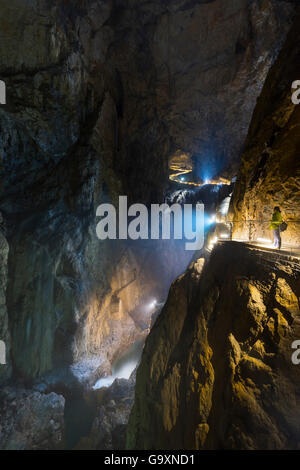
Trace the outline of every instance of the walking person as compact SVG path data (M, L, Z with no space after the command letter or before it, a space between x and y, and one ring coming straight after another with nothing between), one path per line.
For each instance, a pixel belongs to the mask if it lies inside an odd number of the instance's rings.
M270 227L273 233L274 248L279 249L281 248L281 240L280 227L283 222L281 211L279 206L275 206L274 209L271 221Z

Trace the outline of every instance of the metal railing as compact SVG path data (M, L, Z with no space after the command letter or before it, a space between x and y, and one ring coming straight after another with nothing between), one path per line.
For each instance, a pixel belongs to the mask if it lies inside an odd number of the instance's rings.
M221 222L216 222L214 231L209 236L208 245L211 250L213 244L218 240L232 240L251 244L263 248L274 249L273 231L270 227L271 220L234 220L228 221L224 220ZM282 241L281 250L291 256L300 257L300 220L284 219L288 226L286 231L281 232L281 239Z

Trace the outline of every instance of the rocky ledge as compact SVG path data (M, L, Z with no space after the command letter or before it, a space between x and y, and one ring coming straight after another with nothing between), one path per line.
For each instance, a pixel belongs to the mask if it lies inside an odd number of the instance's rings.
M281 259L271 253L267 256L257 249L245 246L240 243L229 242L216 247L207 263L200 259L182 276L173 283L168 300L152 330L147 340L137 376L135 401L128 428L127 448L135 449L300 449L300 424L299 399L300 367L292 363L292 342L300 338L299 304L300 286L300 272L293 260L286 258Z
M42 394L36 391L6 387L0 391L0 448L3 450L48 450L58 449L62 444L64 429L64 411L65 401L62 396L54 393Z

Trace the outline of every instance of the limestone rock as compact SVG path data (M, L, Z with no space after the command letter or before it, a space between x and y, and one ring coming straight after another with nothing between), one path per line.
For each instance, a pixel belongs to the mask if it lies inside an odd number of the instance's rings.
M3 450L52 450L60 448L62 443L64 428L64 407L65 401L63 397L54 393L45 395L38 392L29 391L24 389L17 389L7 387L1 390L0 397L0 448Z
M231 212L232 218L235 222L233 232L235 238L249 239L265 238L270 239L270 222L274 206L280 206L284 220L288 222L288 229L283 234L283 241L288 244L299 245L300 210L300 189L299 182L300 168L298 155L300 142L299 124L300 120L300 106L292 103L292 84L300 75L299 59L300 55L300 42L298 33L300 24L299 13L286 42L268 76L254 112L243 155L241 167L233 195Z
M298 260L266 252L233 242L227 242L216 247L198 276L196 263L172 285L168 300L148 338L137 375L135 402L128 426L127 449L299 449L299 380L300 368L292 363L292 343L300 337L299 307L300 283ZM280 205L287 216L295 220L299 211L299 161L297 147L299 143L299 108L291 103L291 84L299 72L299 19L298 15L285 45L270 72L255 111L247 139L241 168L233 197L234 236L248 239L249 227L240 227L236 220L267 219L268 229L271 212L274 205ZM299 232L291 221L287 238L291 242L299 244ZM254 229L260 237L266 234L263 226Z
M135 401L128 425L127 449L299 449L299 386L300 368L292 363L292 342L300 337L299 307L300 285L299 272L292 269L293 264L283 263L272 253L265 260L258 250L227 242L224 246L217 246L202 271L201 277L192 277L193 271L189 270L173 284L166 304L147 340L137 375Z
M2 230L3 219L0 212L0 341L2 341L2 347L4 344L3 352L5 357L1 357L0 372L0 384L5 381L10 377L11 372L10 349L10 335L8 321L8 317L6 303L6 292L8 279L7 266L9 246L7 241Z
M110 450L124 450L126 442L126 431L129 417L132 407L134 399L135 379L135 373L134 371L128 380L124 379L116 379L112 385L107 389L102 389L93 393L96 397L96 406L95 415L89 435L81 439L75 449Z
M219 171L222 162L229 166L228 174L234 173L238 155L255 102L269 67L288 28L294 9L290 4L278 0L250 1L215 0L210 2L178 0L171 2L130 0L125 1L97 0L31 0L9 0L1 3L0 77L7 85L7 105L0 109L0 160L1 170L0 207L8 231L1 240L0 333L7 339L15 378L28 381L81 359L104 355L109 362L141 334L141 315L137 310L153 292L161 294L158 272L165 280L163 290L180 270L176 264L181 255L176 251L170 263L169 253L158 246L154 262L151 250L144 247L134 252L124 243L99 242L95 235L95 211L100 202L116 202L119 194L127 194L130 201L151 203L162 202L168 178L168 158L179 150L195 155L201 173L209 158L213 173ZM175 325L164 351L167 360L172 351L172 341L177 341L183 330L191 286L178 287L177 305L185 314L178 320L177 311L171 315ZM49 445L48 422L30 423L35 432L20 444L18 438L3 442L5 446L36 447ZM200 401L209 409L212 374L209 349L198 358L203 362L206 379ZM172 366L163 394L167 398L171 390L177 396L182 369L177 361ZM260 330L259 320L266 315L255 293L251 304L255 332ZM178 418L171 399L164 415L165 424L171 428ZM197 442L204 443L208 430L204 413L197 425ZM40 402L47 407L47 395L32 395L38 411ZM211 311L220 293L216 288L208 306ZM285 325L280 308L276 315L282 329ZM268 330L276 335L276 323L268 322ZM196 283L202 268L199 264L193 275ZM26 416L29 397L26 391L24 412ZM193 367L193 381L197 383L197 368ZM131 282L136 269L140 280ZM38 427L48 430L45 435L38 432ZM12 422L18 434L20 424ZM153 377L160 374L153 368Z

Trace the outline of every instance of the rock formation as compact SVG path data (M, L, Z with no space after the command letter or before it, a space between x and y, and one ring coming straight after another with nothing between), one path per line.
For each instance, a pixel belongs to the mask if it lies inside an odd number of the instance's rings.
M46 394L41 394L36 391L31 391L6 387L0 393L0 411L1 415L0 430L0 448L3 450L53 450L61 448L63 439L64 425L64 409L65 401L63 397L54 393Z
M94 402L94 415L90 431L88 435L80 439L76 446L77 450L81 449L86 450L112 450L116 449L121 450L125 450L127 424L134 400L135 378L135 373L128 379L116 379L109 389L102 389L96 392L90 393L90 397Z
M0 367L0 384L6 384L9 379L19 383L18 406L25 409L25 420L32 419L27 407L31 393L43 420L43 407L46 421L39 424L44 431L41 442L26 434L22 448L53 447L52 435L48 428L48 403L50 390L32 392L33 382L48 374L55 380L63 369L75 364L84 375L91 360L93 377L109 370L112 362L130 344L145 334L148 318L141 313L145 302L154 296L163 297L170 283L187 265L187 256L170 244L167 249L158 243L154 251L150 246L98 240L95 231L97 206L103 202L117 203L118 195L127 194L130 202L162 203L168 182L168 160L181 152L192 157L200 177L204 176L208 163L211 175L220 172L229 177L235 174L240 151L255 103L267 73L289 28L294 12L292 3L275 0L164 1L114 0L10 0L1 3L0 79L6 83L7 104L0 107L0 212L0 339L6 342L7 365ZM23 415L17 415L11 429L5 424L10 417L9 410L1 418L3 447L9 447L23 429ZM56 395L60 415L63 407L63 397Z
M299 130L300 116L300 106L293 104L292 99L293 90L291 85L300 75L300 42L299 33L300 21L298 17L285 45L282 49L276 62L269 73L254 113L242 157L242 163L233 195L231 212L234 223L233 237L245 239L261 237L270 238L269 224L274 206L280 206L284 220L288 222L288 230L283 234L284 242L293 245L299 245L300 211L300 185L299 180L300 170L297 156L300 148L300 134Z
M245 0L239 5L230 1L198 2L141 2L84 1L26 2L15 0L2 4L0 26L3 36L0 47L0 75L7 87L7 105L0 109L1 140L0 147L2 174L0 206L7 227L9 279L6 306L9 313L11 345L6 326L3 334L15 372L26 379L31 379L65 363L71 363L109 341L109 325L114 324L106 315L116 310L113 284L120 288L118 279L125 246L98 241L95 236L95 209L100 202L115 201L122 192L138 202L161 202L166 182L169 155L179 149L193 153L201 140L201 156L212 141L211 129L215 136L216 156L221 142L226 154L224 161L229 162L241 144L255 100L269 66L288 27L293 8L290 4L269 0L255 4ZM142 283L135 287L133 303L118 313L119 328L118 337L127 343L140 334L128 316L141 300L153 291L151 281L149 291L145 292ZM111 358L120 350L117 339L108 354ZM141 261L136 260L129 269L125 284ZM154 276L146 267L143 278ZM96 317L99 328L92 326ZM216 84L211 77L218 77Z
M254 249L229 242L216 248L207 264L200 258L187 272L173 283L167 303L147 339L137 377L134 408L130 418L127 439L127 449L299 449L299 367L292 363L292 342L300 337L299 308L300 274L294 263L281 260L274 254L267 256Z
M147 339L137 377L135 401L128 428L127 447L132 449L299 449L299 386L300 368L292 362L292 343L300 337L299 307L300 285L299 260L235 242L218 243L207 262L200 258L172 285L167 302ZM254 113L233 198L233 220L269 218L275 202L280 205L289 219L297 219L299 215L299 108L291 103L291 83L298 77L300 48L299 35L300 17L298 16L279 57L270 72ZM299 245L299 232L294 223L289 221L288 240ZM248 238L245 227L235 223L233 235ZM261 236L265 233L263 226L257 229Z
M5 231L2 224L0 232L0 338L4 345L4 358L1 358L0 375L0 383L4 382L10 377L11 371L11 365L9 360L10 350L9 351L10 343L10 334L8 324L8 317L6 303L7 274L8 244L3 232ZM3 220L0 213L0 221L3 225Z

